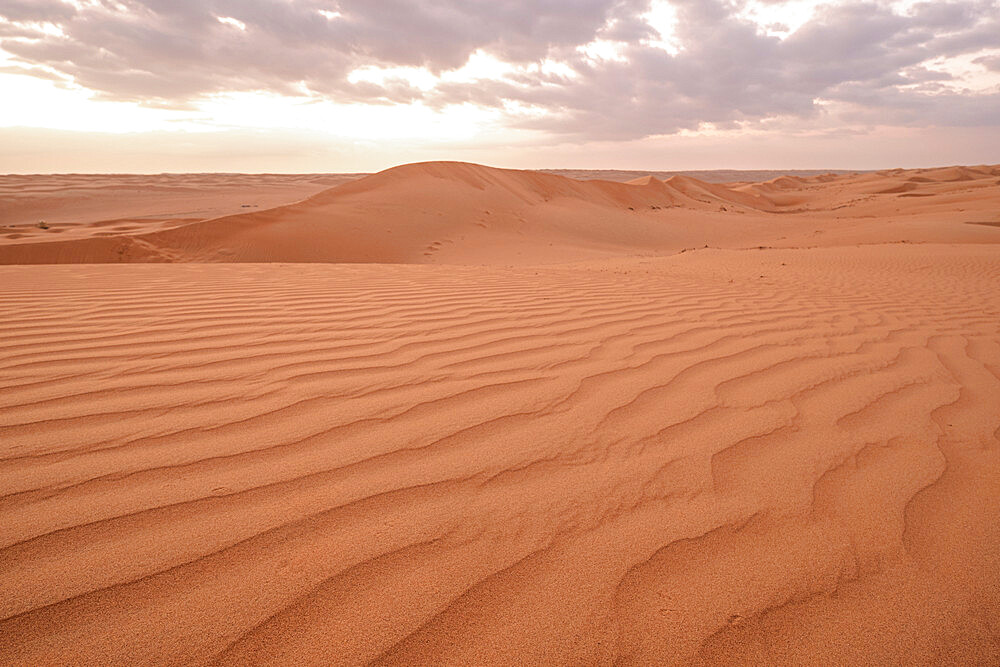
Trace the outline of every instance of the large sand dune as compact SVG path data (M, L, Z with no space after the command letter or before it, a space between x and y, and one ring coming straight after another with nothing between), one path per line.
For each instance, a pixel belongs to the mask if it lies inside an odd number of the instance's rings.
M495 169L472 164L439 162L406 165L338 185L285 205L202 219L162 216L151 219L122 216L118 196L104 199L117 210L92 220L46 229L23 223L0 239L0 263L225 262L287 262L509 264L551 263L632 254L665 254L700 246L738 248L765 245L792 247L899 241L996 241L994 232L962 224L997 219L995 204L1000 196L1000 168L984 167L805 177L782 176L763 183L716 184L681 175L662 180L647 177L624 183L601 180L582 181L548 173ZM287 180L270 186L287 197L314 187L318 178L298 177L292 189ZM234 183L221 202L248 198Z
M995 166L780 178L762 183L713 184L686 177L617 183L445 163L406 166L311 193L290 188L283 206L243 212L97 236L88 212L57 240L41 228L0 245L3 263L0 276L0 664L1000 664L1000 174Z

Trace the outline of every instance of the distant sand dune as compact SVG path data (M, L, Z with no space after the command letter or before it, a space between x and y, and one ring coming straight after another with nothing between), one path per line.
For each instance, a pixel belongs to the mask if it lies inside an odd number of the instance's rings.
M272 208L110 237L4 243L2 261L64 261L60 266L0 266L0 664L998 664L1000 628L1000 334L1000 192L990 168L921 173L913 200L882 192L914 179L915 170L721 186L686 178L619 183L433 162L390 170ZM95 265L120 247L120 260L178 262Z
M581 181L547 173L498 169L463 163L436 162L405 165L326 189L297 202L200 220L163 218L151 220L114 219L113 229L104 221L51 231L25 225L0 240L0 263L235 262L279 262L509 264L553 263L632 254L668 254L691 247L806 246L898 241L996 241L993 235L979 234L938 215L960 198L973 220L992 208L1000 194L991 169L953 168L825 177L781 177L762 183L723 185L678 175L662 181L650 176L627 183L597 180ZM871 225L872 216L903 218L890 225ZM844 229L846 219L864 223L864 232ZM831 233L816 239L816 227Z

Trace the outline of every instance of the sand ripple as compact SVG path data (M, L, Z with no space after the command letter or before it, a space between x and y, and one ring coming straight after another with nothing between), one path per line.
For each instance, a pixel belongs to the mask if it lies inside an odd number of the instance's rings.
M540 268L250 264L0 267L0 434L0 662L7 664L293 663L297 664L803 662L996 662L1000 577L1000 257L992 246L894 245L831 249L691 252L669 258L635 258Z

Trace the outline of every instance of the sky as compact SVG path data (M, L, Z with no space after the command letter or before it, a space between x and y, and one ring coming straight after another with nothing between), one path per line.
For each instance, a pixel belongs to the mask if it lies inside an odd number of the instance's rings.
M877 168L1000 163L1000 0L915 1L911 0L96 0L0 0L0 173L105 172L363 172L421 160L461 160L514 168L705 169Z

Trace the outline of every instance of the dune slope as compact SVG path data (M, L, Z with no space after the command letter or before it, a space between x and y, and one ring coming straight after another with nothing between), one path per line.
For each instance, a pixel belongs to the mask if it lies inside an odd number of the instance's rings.
M998 221L996 206L1000 198L1000 169L989 167L807 177L780 177L764 183L718 185L679 175L663 181L649 176L626 183L596 180L580 181L552 174L498 169L463 163L437 162L401 166L336 186L282 206L254 209L220 217L151 220L115 219L112 226L78 225L49 230L22 227L0 239L0 264L158 262L291 262L530 265L629 255L660 255L701 247L743 248L763 245L793 247L895 242L998 242L994 231L962 223Z
M890 245L843 248L694 251L669 258L617 259L545 268L224 264L0 267L0 378L0 661L4 664L473 664L996 663L1000 613L1000 256L993 245Z

